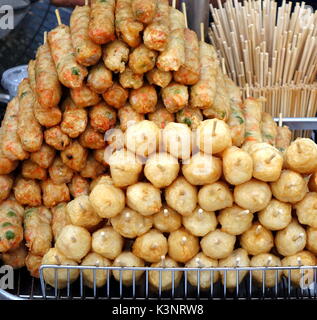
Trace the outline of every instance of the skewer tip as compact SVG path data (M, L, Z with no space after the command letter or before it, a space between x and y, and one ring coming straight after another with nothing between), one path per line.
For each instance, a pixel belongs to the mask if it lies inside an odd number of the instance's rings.
M185 236L183 236L181 240L181 244L184 245L185 245L187 241L187 237Z
M55 13L59 27L62 23L59 11L58 9L55 9Z
M169 214L169 210L168 209L164 209L163 212L164 216L168 216Z
M205 40L205 35L204 28L204 24L202 21L200 24L201 41L204 42Z
M172 6L175 10L176 6L176 0L173 0L172 2Z

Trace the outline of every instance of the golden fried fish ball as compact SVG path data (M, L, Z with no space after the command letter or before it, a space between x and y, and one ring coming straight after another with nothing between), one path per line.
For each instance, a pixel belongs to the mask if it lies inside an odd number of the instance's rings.
M253 277L261 286L264 280L265 282L265 286L268 287L274 287L276 283L281 282L282 272L281 270L268 270L270 271L265 270L264 272L261 270L255 270L251 272ZM281 262L280 258L272 254L266 253L261 253L263 254L256 255L251 258L250 265L252 267L281 267Z
M149 183L139 182L135 184L128 187L126 193L127 201L127 205L134 210L138 211L141 214L147 216L159 212L162 206L160 190Z
M152 262L152 263L160 261L161 256L165 256L168 251L168 244L167 240L163 234L155 229L153 229L135 239L132 249L132 253L144 260L148 262Z
M295 203L303 199L307 192L307 183L303 177L299 173L289 170L283 170L280 177L277 181L271 183L271 189L274 197L281 201L286 202Z
M62 230L55 244L56 249L62 254L69 259L71 259L79 262L81 259L87 255L91 248L91 237L89 232L84 228L78 226L70 225L66 225Z
M173 284L173 277L174 279L174 288L178 286L181 280L182 276L182 272L180 271L156 271L153 270L149 271L149 282L152 287L156 289L162 288L161 289L162 291L169 290L172 288ZM153 268L180 268L180 266L176 261L171 258L167 256L162 256L160 262L154 263L150 266ZM174 272L174 277L173 275ZM160 285L161 282L161 287Z
M66 288L68 282L71 283L77 280L79 274L79 270L75 268L73 269L60 268L60 269L47 268L43 268L43 273L44 281L50 285L50 286L55 287L55 284L58 289ZM73 260L68 258L65 256L55 248L51 248L43 257L42 261L42 265L61 265L78 266L77 262Z
M111 176L116 187L125 187L134 184L138 181L138 177L142 170L142 163L136 155L129 151L125 149L115 151L110 157L109 162Z
M110 277L110 272L112 271L102 270L98 270L94 271L93 269L84 269L82 273L83 273L84 284L90 288L94 288L94 284L95 282L97 288L103 287L106 283L108 278L108 272L109 274L109 279ZM83 260L81 264L81 266L85 266L106 267L110 267L111 265L111 261L104 257L96 253L92 252L87 255Z
M309 286L310 284L314 282L314 269L298 269L288 270L284 269L283 272L284 276L291 278L291 282L296 285L300 286L304 288ZM291 256L285 257L282 261L282 267L294 266L298 267L305 266L316 266L316 258L313 254L308 251L301 251Z
M25 261L28 254L28 251L24 243L21 243L18 247L5 252L0 255L0 259L2 260L4 265L9 265L14 269L19 269L25 266L26 265Z
M308 184L309 191L313 192L317 192L317 172L314 172L310 177Z
M113 267L144 267L144 261L130 252L123 252L114 260L113 265ZM127 286L131 286L133 282L134 281L138 281L142 276L144 272L143 270L134 271L130 270L123 271L117 270L113 270L112 272L115 279L118 281L122 280L123 285ZM119 275L121 274L122 276Z
M88 229L97 225L100 223L101 219L95 212L91 204L87 195L82 195L69 202L67 205L67 212L72 224L78 226L83 227Z
M93 208L98 215L102 218L112 218L118 214L124 209L125 205L125 197L124 192L120 189L112 185L105 183L98 183L92 190L89 197L90 202Z
M317 168L317 146L313 140L306 138L298 138L292 142L285 152L285 161L286 167L290 169L299 173L305 173L303 174L313 173Z
M164 127L162 134L163 145L165 150L176 158L185 160L189 158L191 154L192 138L192 133L189 127L185 124L170 122Z
M206 185L201 188L198 193L198 202L201 208L207 211L217 211L229 207L233 206L233 196L228 186L225 182L219 181L212 184Z
M185 228L193 235L198 237L202 237L204 236L211 231L217 230L216 229L218 222L215 213L212 211L206 211L198 207L194 210L194 211L192 215L184 217L182 217L182 221Z
M216 283L219 278L219 272L215 271L211 272L212 271L187 271L187 279L191 285L197 287L199 282L200 289L204 290L209 289L212 283ZM185 268L218 268L218 261L210 258L205 255L201 252L200 252L189 261L186 263ZM200 280L198 280L198 272L199 276Z
M234 190L234 201L240 206L245 209L249 210L253 213L259 211L263 209L267 206L271 199L272 195L271 190L268 184L262 181L254 180L256 179L251 179L251 180L235 187Z
M275 238L275 245L277 250L281 255L286 256L290 256L295 254L301 251L305 248L307 238L305 229L297 222L294 218L291 223L284 229L277 232Z
M272 232L261 225L259 222L255 222L250 228L241 235L240 241L241 247L245 249L249 254L253 255L257 255L263 253L267 253L271 250L274 245L274 240Z
M314 254L317 255L317 229L310 227L308 227L306 231L307 235L307 239L306 248Z
M217 218L221 226L221 230L229 234L234 235L239 235L248 230L252 226L253 214L248 210L246 210L236 205L232 205L234 206L226 208L221 210Z
M191 215L197 204L197 191L196 187L187 182L185 178L179 176L172 184L165 189L165 198L168 205L182 215L185 216Z
M231 135L229 126L227 125L225 121L217 119L209 119L201 122L197 129L196 142L198 146L201 151L206 153L213 154L219 153L223 151L232 145Z
M188 261L194 257L200 250L199 246L199 242L198 238L189 233L185 228L181 228L177 230L172 232L171 232L168 238L168 253L171 258L178 262L184 263Z
M124 245L124 240L121 235L110 226L105 227L100 229L96 231L92 234L92 250L95 252L108 259L113 260L121 253Z
M223 268L226 267L249 267L250 265L250 261L248 256L248 252L244 249L240 248L235 250L226 258L219 260L219 267ZM221 278L222 282L222 284L231 289L236 288L237 284L237 277L239 274L239 284L240 284L246 275L248 271L244 270L238 270L236 271L220 271Z
M252 178L253 168L253 161L249 153L235 146L233 146L228 148L223 152L222 156L223 166L223 170L224 176L227 182L233 185L238 185L248 181Z
M36 278L40 278L40 270L39 270L42 264L42 261L43 257L41 256L35 255L30 252L29 252L25 259L25 265L31 276Z
M203 253L207 256L213 259L220 259L228 257L233 251L236 240L236 236L229 234L218 229L214 230L216 231L212 231L202 238L200 242L201 248Z
M120 214L112 218L111 219L111 223L114 229L121 235L126 238L132 239L142 235L147 232L152 228L153 223L153 219L150 215L149 217L144 216L137 212L129 208L125 208Z
M166 205L163 205L162 209L157 213L153 215L153 224L156 229L164 233L169 233L175 231L181 227L182 223L182 216L175 211L171 208Z
M310 227L317 228L317 193L315 192L308 192L302 200L294 205L298 219L300 223L305 225L309 225Z
M183 164L182 168L182 172L185 177L187 181L194 185L200 185L211 184L217 181L221 177L222 171L222 161L218 158L211 155L199 152L194 155L187 161Z
M274 199L272 199L266 208L258 212L258 218L261 224L266 228L272 231L282 230L288 226L292 219L292 207L290 204Z
M179 171L180 167L177 159L171 155L162 151L161 153L157 153L150 156L147 160L144 169L144 173L146 178L157 188L164 188L168 186L177 178Z

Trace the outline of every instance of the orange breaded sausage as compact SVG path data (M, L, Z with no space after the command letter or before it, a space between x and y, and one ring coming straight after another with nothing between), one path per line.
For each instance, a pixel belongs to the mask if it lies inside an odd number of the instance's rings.
M40 278L40 274L39 270L41 265L42 265L42 256L38 256L33 254L29 252L25 259L25 265L31 276L36 278Z
M48 180L42 182L41 184L43 195L43 202L45 207L50 208L51 208L62 202L66 202L70 201L70 197L69 190L66 184L54 184L52 180L48 178Z
M116 111L112 108L108 106L107 106L105 102L100 102L100 103L92 107L89 112L90 124L92 128L98 131L103 133L115 126L116 122Z
M147 72L151 70L155 67L155 65L157 54L154 50L149 49L143 44L141 44L141 45L134 49L130 55L129 56L129 66L134 73L138 74L142 74Z
M52 211L53 216L52 223L52 229L54 237L55 242L56 241L60 233L65 226L71 224L71 220L70 219L66 209L67 205L67 203L61 203L51 209Z
M67 165L67 166L75 171L80 171L86 164L88 153L87 149L81 146L79 142L75 140L63 151L61 152L61 156L63 163Z
M88 30L89 37L97 44L104 44L109 42L115 40L114 11L115 13L115 0L91 0L91 5L90 20Z
M18 161L13 161L7 158L3 153L2 149L3 133L3 127L0 127L0 174L8 174L15 170L18 165Z
M125 104L129 96L129 91L121 86L118 82L114 82L112 86L103 94L103 97L107 104L117 109L118 109L122 108Z
M88 72L86 68L77 63L75 56L75 51L72 45L70 30L68 26L64 25L60 25L48 33L48 40L50 47L52 55L56 68L58 75L59 81L65 86L69 88L77 88L81 87L84 79L87 76Z
M119 81L123 88L128 88L137 89L143 86L143 74L137 74L132 71L129 67L125 67L127 68L119 75Z
M40 105L38 101L35 101L33 108L35 117L40 124L45 127L52 127L59 124L60 123L62 118L62 114L61 110L57 107L49 108L44 108L44 107Z
M277 129L277 134L275 143L276 149L277 147L280 151L284 152L289 145L290 145L292 137L292 133L290 129L286 126L278 126Z
M35 100L35 97L31 88L30 83L28 79L24 79L20 84L18 89L19 103L20 107L18 117L18 129L17 131L24 150L31 152L35 152L39 150L43 142L43 135L42 130L40 125L35 117L33 108Z
M166 87L162 89L162 96L163 102L166 108L169 112L174 113L182 109L186 106L188 105L189 96L188 91L188 87L184 85L173 82Z
M117 36L119 37L131 47L136 48L141 42L141 38L140 33L143 29L143 24L137 21L133 15L132 6L132 0L116 0L115 20L115 24Z
M74 138L78 137L81 133L85 131L88 121L88 114L87 110L84 109L76 106L72 100L72 99L68 97L63 103L63 110L64 108L63 118L62 122L60 126L63 133L67 134L70 138Z
M72 99L77 107L88 107L97 104L100 100L100 96L89 88L86 84L83 84L80 88L70 89L70 94Z
M79 174L75 174L72 179L71 183L68 185L71 195L75 198L84 195L89 195L89 188L90 184L88 179L84 178L80 175Z
M144 43L148 48L159 51L164 51L166 47L168 41L169 27L169 4L168 0L158 0L157 3L157 8L156 13L153 19L152 23L147 26L144 31L143 38Z
M80 135L79 139L79 143L80 143L82 147L90 149L100 149L105 147L104 134L101 133L92 128L88 125L85 131Z
M111 87L113 83L112 78L112 72L108 70L105 66L103 62L100 62L99 64L93 67L92 68L89 72L87 80L87 86L93 91L98 94L103 94L107 89Z
M132 0L132 11L134 15L135 19L142 23L147 24L149 24L153 19L155 17L157 4L157 0Z
M31 160L25 160L22 165L22 170L21 175L22 173L23 178L27 179L46 180L47 178L47 173L46 169L41 167L36 163Z
M73 174L73 170L64 164L61 158L59 156L57 157L56 157L52 165L49 169L49 174L52 181L56 184L68 183L72 180Z
M148 85L146 85L138 89L131 90L129 100L131 106L136 112L140 113L145 114L145 113L154 112L158 100L157 93L154 86Z
M72 43L75 50L76 58L78 63L84 66L89 66L94 65L98 62L101 57L102 51L100 46L92 41L88 34L88 30L90 18L90 12L91 10L89 6L76 6L71 15L70 20L70 27Z
M9 197L13 184L13 178L9 175L0 175L0 202L1 202Z
M52 164L55 157L56 152L55 149L44 143L43 144L40 150L34 153L32 153L30 159L42 168L44 168L46 169Z
M263 143L264 142L268 143L274 146L275 144L277 133L277 125L274 120L270 114L266 112L262 112L262 116L261 127Z
M19 246L16 248L8 251L2 254L1 257L2 260L5 265L9 265L13 267L13 269L19 269L25 266L25 260L28 253L26 248L23 242L21 242Z
M35 88L36 89L32 88L35 93L36 93L38 101L44 108L51 108L56 107L59 103L61 98L62 92L61 86L53 59L51 53L48 43L46 43L38 48L36 56L35 67L34 65L35 73L35 78L36 84ZM30 74L28 78L31 78Z
M89 178L94 179L101 175L105 170L105 166L102 165L102 164L95 160L95 158L91 155L90 154L87 160L86 165L80 172L80 175L85 178Z
M149 83L152 84L159 86L162 88L164 88L169 85L173 77L172 73L168 71L163 71L155 67L156 68L154 68L148 72L147 71L146 77Z
M24 150L18 134L18 116L20 108L19 107L19 98L15 97L8 103L2 125L3 130L2 143L1 145L4 156L13 161L18 160L23 160L29 157L29 154Z
M186 85L193 85L198 82L200 73L199 50L199 44L196 32L186 28L184 30L185 46L185 62L174 74L174 80L179 83Z
M125 65L129 58L129 49L128 45L124 42L120 40L116 40L106 45L103 49L103 60L106 67L110 70L116 73L120 72L121 74L125 69Z
M17 201L22 205L34 206L35 207L41 205L42 201L41 194L41 189L38 183L34 180L30 179L25 179L20 177L15 181L14 190L14 194Z
M44 133L45 143L51 146L57 150L65 150L65 149L70 143L71 142L69 137L64 133L63 132L59 126L56 126L49 129L47 129Z

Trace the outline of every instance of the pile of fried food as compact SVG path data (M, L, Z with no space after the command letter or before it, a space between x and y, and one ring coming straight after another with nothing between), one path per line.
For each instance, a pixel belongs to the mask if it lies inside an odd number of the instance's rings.
M168 5L168 0L92 0L90 6L76 7L71 16L70 27L61 24L48 33L47 41L37 50L36 60L29 63L29 77L20 84L18 94L8 105L0 131L0 251L3 262L16 268L27 267L33 277L38 277L41 264L81 266L170 267L206 267L289 266L316 265L317 242L317 146L312 140L300 138L292 142L290 130L285 126L277 126L270 115L262 111L262 101L251 98L242 101L240 90L222 71L214 47L197 38L197 34L186 27L183 13ZM44 280L52 286L66 287L68 278L72 282L78 278L80 270L44 269ZM223 272L202 272L199 280L195 271L188 271L188 281L196 287L198 280L202 289L224 277ZM84 283L89 287L106 285L107 270L83 270ZM143 271L123 271L122 280L126 286L143 276ZM169 290L173 284L170 271L162 273L162 290ZM149 273L150 284L156 289L159 284L159 272L152 269ZM275 271L266 271L265 284L272 287L275 283ZM229 289L237 285L234 272L227 272L226 283ZM291 280L298 284L300 280L300 270L291 272ZM252 276L260 282L264 279L261 271L255 271ZM183 272L175 271L175 284L181 280ZM113 278L120 280L120 271L112 271ZM240 273L239 282L247 275L244 270ZM278 282L283 275L278 271Z

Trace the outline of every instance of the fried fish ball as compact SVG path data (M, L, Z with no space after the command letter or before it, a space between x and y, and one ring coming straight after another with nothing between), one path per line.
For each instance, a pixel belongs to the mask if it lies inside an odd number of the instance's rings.
M139 89L140 88L143 86L143 74L138 74L134 72L131 68L127 67L119 76L119 81L123 88Z
M103 94L107 89L111 87L113 83L112 78L112 72L106 68L103 62L100 62L100 63L92 67L89 72L87 80L87 86L93 91L98 94Z
M167 87L172 80L173 77L171 72L169 71L163 71L155 67L153 69L146 73L146 77L148 81L151 85L155 85L160 87L163 88Z
M61 203L51 209L52 211L52 230L53 234L55 243L62 230L65 226L71 224L71 221L69 216L67 212L67 203Z
M99 224L102 219L95 213L90 203L88 195L82 195L69 202L67 205L66 210L71 221L71 224L85 228L89 229Z
M122 236L111 226L106 227L102 228L92 234L92 250L97 253L106 258L113 260L119 255L121 254L124 244L124 240Z
M139 74L143 74L153 69L155 65L157 54L155 51L148 48L143 44L141 44L141 45L134 49L130 55L129 56L129 66L134 73Z
M144 234L136 238L132 248L132 253L142 259L148 262L159 262L161 257L166 255L168 251L168 244L167 240L162 233L155 229L151 229L151 230Z
M227 258L233 251L236 240L236 236L229 234L218 229L210 232L201 239L200 244L203 253L207 256L213 259L220 259Z
M74 260L78 262L87 255L91 248L91 244L92 240L90 234L85 228L73 225L66 225L62 230L55 244L56 249L66 257Z
M129 104L118 110L118 115L120 122L120 129L124 132L126 131L128 127L138 122L145 120L144 114L140 114L133 109Z
M306 231L307 236L307 240L306 247L309 251L316 255L317 253L317 229L310 227L308 227Z
M188 271L187 274L188 280L191 285L197 287L199 282L199 288L203 290L209 289L212 283L216 283L219 278L219 271ZM218 268L218 261L210 258L205 255L201 252L200 252L189 261L186 263L185 268ZM198 272L199 274L200 281L198 279Z
M61 158L64 164L68 165L67 166L75 171L81 171L85 166L87 161L88 153L87 149L81 146L82 145L76 140L70 144L65 150L61 152Z
M126 193L127 201L127 205L134 210L138 211L141 214L147 216L159 212L162 206L160 190L149 183L141 182L136 183L136 184L128 186Z
M35 255L44 256L51 247L53 238L52 230L51 226L52 218L52 214L48 208L42 207L35 208L29 208L25 210L24 217L24 237L26 241L26 245L31 253Z
M136 267L144 267L145 265L143 260L136 256L131 252L130 252L124 251L126 252L123 252L115 259L113 263L113 267L127 267L131 268ZM134 281L138 281L142 276L144 272L144 270L133 271L131 270L122 271L118 270L114 270L112 271L114 278L118 281L122 281L123 285L127 286L131 286Z
M265 209L258 212L258 217L261 224L266 228L272 231L282 230L288 226L292 219L292 207L290 204L274 199L272 199Z
M105 147L104 135L100 132L97 131L88 125L86 129L80 136L78 141L84 148L93 149L100 149Z
M10 250L6 252L1 255L1 260L3 261L4 265L9 265L14 269L19 269L25 266L25 260L28 253L26 248L24 244L22 242L19 247Z
M171 122L174 122L175 120L174 114L169 112L161 102L159 102L156 106L156 110L153 112L148 114L148 119L156 124L160 129L164 129L167 124Z
M39 270L42 264L43 257L35 255L30 252L29 252L26 257L25 260L25 265L31 276L36 278L40 278L40 272Z
M159 288L163 291L170 290L174 285L174 288L178 286L181 280L182 276L182 271L156 271L153 270L149 271L149 282L151 286L155 289L159 289ZM167 256L162 256L160 262L155 263L151 264L151 268L179 268L180 266L176 261L171 258Z
M187 181L194 185L202 185L211 184L217 181L221 177L222 173L222 161L218 158L211 155L199 152L192 156L188 161L188 163L183 164L182 168L182 172L185 177Z
M121 213L111 218L111 223L114 229L122 236L126 238L133 239L146 233L152 228L153 220L151 216L149 217L144 216L137 212L127 207L121 212Z
M153 19L156 13L157 1L158 0L132 0L132 10L135 18L140 22L145 24L149 24Z
M70 197L69 190L66 184L56 184L50 179L47 180L42 182L41 184L43 195L43 202L46 207L50 208L55 206L60 203L69 201Z
M102 184L106 184L112 186L113 186L113 182L112 178L108 175L104 174L94 179L90 184L89 188L90 192L98 185Z
M298 138L292 142L285 152L285 161L286 167L290 169L299 173L307 174L312 173L317 169L317 146L313 140L306 138Z
M220 211L220 214L216 217L221 225L221 230L229 234L234 235L240 235L252 227L253 214L249 210L245 210L236 205L231 206Z
M156 91L154 87L150 85L146 85L138 89L135 89L131 90L129 100L131 106L136 112L146 114L144 113L154 112L157 102L158 99Z
M272 193L270 188L268 184L264 182L253 179L242 184L235 186L234 191L234 201L242 208L250 210L252 213L263 210L269 203L272 197Z
M188 216L192 214L197 205L197 188L186 181L185 177L178 177L174 182L165 189L165 198L168 205L173 209L179 213L184 216Z
M275 245L277 250L281 255L286 256L290 256L295 254L299 252L305 248L307 239L306 232L304 228L299 224L297 220L292 219L291 223L284 229L277 232L275 238Z
M264 227L258 222L252 224L251 228L250 228L241 235L240 242L241 246L251 255L257 255L263 253L267 253L271 250L274 245L274 240L272 232Z
M201 122L197 129L197 133L196 140L198 146L201 151L206 153L213 154L219 153L223 151L232 145L231 135L229 127L224 121L217 119L210 119Z
M118 82L113 82L112 86L107 89L106 92L103 93L103 97L106 103L111 106L117 109L118 109L122 108L125 104L129 96L129 91L121 86Z
M84 268L83 273L84 284L90 288L94 288L95 285L98 288L102 287L106 284L110 270L98 270L94 271L94 269L85 269ZM91 252L82 260L81 265L82 266L106 267L110 267L112 262L108 259L96 253L92 252ZM110 278L110 273L109 275Z
M25 160L22 165L22 171L21 173L23 177L27 179L46 180L47 178L47 172L45 168L42 168L36 163L31 160ZM1 180L0 178L0 182L1 184ZM3 190L1 187L0 188ZM0 198L1 200L1 195Z
M174 113L182 109L188 105L188 101L189 97L188 90L187 86L173 82L167 86L162 89L162 98L165 106L169 112Z
M265 270L264 272L261 270L255 270L251 272L253 277L259 284L261 284L265 283L266 288L274 287L276 283L281 282L282 272L281 270ZM281 262L280 258L272 254L266 253L261 253L263 254L256 255L251 258L250 265L252 267L281 267Z
M219 261L219 267L221 268L232 267L248 267L250 266L250 262L247 251L241 248L234 250L229 256ZM241 283L248 272L247 270L238 270L234 271L220 271L220 272L222 283L227 288L231 289L236 288L237 284L237 277L239 276L239 284Z
M71 194L74 198L84 195L88 195L89 193L89 180L80 176L79 174L74 174L72 178L71 182L68 186Z
M70 95L76 106L79 107L83 108L92 106L96 104L100 101L100 96L89 88L86 84L84 84L79 88L70 89Z
M125 205L125 195L123 191L115 186L104 183L98 183L94 188L90 194L89 199L93 208L98 215L102 218L111 218L117 215L124 209Z
M274 197L281 201L286 202L295 203L301 201L305 196L307 192L307 183L303 177L299 173L289 170L283 170L278 180L271 183L271 189Z
M39 151L32 153L30 159L37 164L42 168L46 168L50 167L54 160L56 152L52 147L43 143Z
M134 184L138 182L138 178L142 170L142 164L139 158L129 151L125 149L121 149L114 152L109 158L110 172L115 186L120 187L126 187Z
M272 114L270 114L266 112L262 112L262 116L261 127L263 143L264 142L274 146L275 144L277 133L277 125L271 115Z
M157 188L164 188L168 186L177 178L179 171L180 167L177 159L167 153L163 152L161 153L157 153L150 156L147 160L144 169L144 173L146 178Z
M50 145L51 146L55 149L61 151L66 149L66 148L71 142L70 138L61 130L60 126L56 126L45 130L44 135L45 140L46 144Z
M128 61L129 57L129 48L127 44L120 40L114 40L105 46L103 50L103 60L106 67L110 70L115 73L122 73L125 69L125 65Z
M207 211L217 211L226 208L231 207L233 203L233 197L232 193L226 183L221 181L219 181L212 184L205 185L199 190L198 195L198 202L201 208Z
M195 236L190 233L184 228L177 229L179 230L171 232L168 238L168 253L171 258L178 262L185 263L194 257L200 250L198 237Z
M303 288L307 288L310 284L314 282L314 273L313 269L299 269L302 266L316 266L316 258L313 254L308 251L302 251L293 255L286 257L282 260L282 267L296 266L298 269L289 270L287 269L283 270L284 277L290 277L292 283L300 286Z
M84 178L89 178L93 179L97 177L102 174L105 170L105 167L101 164L95 160L95 158L91 155L89 155L85 167L80 171L80 175Z
M235 146L233 146L228 148L223 152L222 156L223 166L223 170L224 176L227 182L233 185L237 185L242 184L248 181L252 178L253 168L253 162L252 158L249 153Z
M152 122L147 120L144 120L139 122L128 127L125 133L125 145L128 150L137 155L141 156L146 157L156 151L158 146L159 140L160 131L158 127Z
M178 123L184 123L190 127L192 131L193 130L196 130L200 124L203 120L203 116L200 110L196 108L186 107L181 110L177 112L176 117Z
M105 155L108 149L108 147L105 148L99 149L97 149L93 150L93 155L94 159L105 167L108 167L108 160ZM124 145L124 142L121 144Z
M198 237L202 237L204 236L211 231L217 230L216 229L218 222L215 213L212 211L206 211L198 207L194 210L194 211L192 215L188 216L183 216L182 219L183 224L186 229L193 235Z
M277 129L277 134L275 144L276 148L277 148L282 152L283 152L287 149L291 142L292 138L292 133L290 129L286 126L278 126Z
M41 191L40 185L34 180L19 178L15 181L14 190L14 195L17 201L22 205L27 205L33 207L40 206L42 202Z
M177 230L181 227L182 223L182 216L172 209L166 205L163 205L162 209L157 213L153 215L153 224L156 229L164 233L169 233Z
M13 179L10 175L0 175L0 202L1 202L9 197L13 184L14 180Z
M49 268L44 268L43 273L44 281L54 288L56 284L58 289L61 289L66 287L68 283L72 283L78 279L79 273L79 269L75 268L71 269L61 268L57 269ZM63 265L76 266L78 265L76 261L72 259L68 258L64 255L56 248L51 248L44 256L42 260L42 265Z
M173 122L167 124L163 130L162 137L164 149L172 155L177 158L184 160L189 158L191 154L192 143L192 133L186 124L182 124Z
M317 192L317 172L315 172L310 176L308 184L309 191L313 192Z
M71 180L73 176L73 170L71 169L63 163L60 157L56 157L52 165L49 169L49 173L50 177L53 182L53 183L58 184L69 183Z

